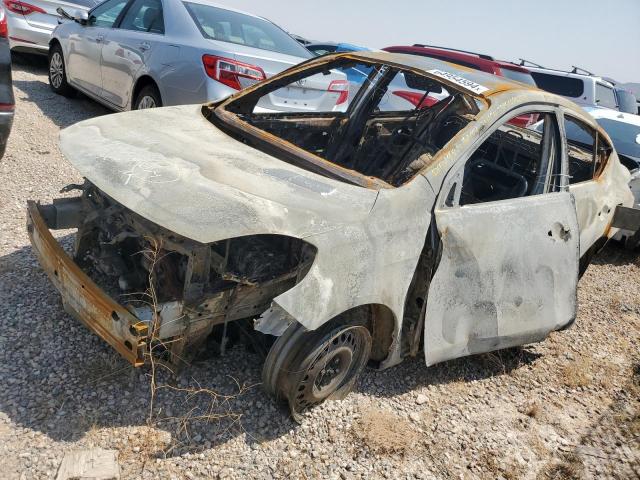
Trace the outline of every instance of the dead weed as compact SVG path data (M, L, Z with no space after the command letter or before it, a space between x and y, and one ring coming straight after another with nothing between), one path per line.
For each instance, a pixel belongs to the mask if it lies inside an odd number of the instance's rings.
M572 361L560 370L560 379L563 384L568 387L571 388L585 387L591 385L593 380L592 369L592 360L582 357L581 357L576 360Z
M576 454L568 453L563 455L558 459L554 460L546 464L539 473L537 477L538 480L578 480L583 477L584 467L581 459Z
M355 437L371 450L377 453L392 453L405 454L408 450L415 451L419 440L419 436L408 421L390 412L374 408L368 408L362 412L361 417L354 422L353 431Z

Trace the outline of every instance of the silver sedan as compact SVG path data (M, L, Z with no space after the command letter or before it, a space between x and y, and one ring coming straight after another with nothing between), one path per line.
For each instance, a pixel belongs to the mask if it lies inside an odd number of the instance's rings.
M49 48L49 43L52 32L58 24L61 17L56 9L61 8L77 15L82 11L87 11L97 4L100 0L4 0L0 7L5 9L7 18L9 46L12 51L46 54Z
M115 111L183 104L192 104L218 100L267 78L309 58L313 55L276 25L263 18L217 6L204 0L108 0L86 13L64 12L68 19L53 31L49 54L49 77L51 88L59 94L70 95L79 90ZM303 109L311 105L333 101L335 105L341 91L348 88L345 75L339 72L327 72L320 81L297 88L288 93L297 99L293 108Z

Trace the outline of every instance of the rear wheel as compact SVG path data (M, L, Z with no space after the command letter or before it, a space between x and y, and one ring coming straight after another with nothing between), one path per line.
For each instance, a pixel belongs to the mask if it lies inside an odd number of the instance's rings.
M294 419L299 420L302 412L328 399L344 398L350 391L369 358L372 342L369 330L362 325L337 325L332 322L316 330L308 331L298 323L292 324L274 344L270 350L263 369L263 383L266 391L278 399L286 399Z
M49 51L48 61L49 65L49 73L48 75L50 88L56 93L70 98L76 94L76 90L68 84L67 79L63 53L60 44L54 42Z
M156 86L151 84L149 84L142 88L137 97L135 101L134 109L136 110L160 107L162 107L162 102L160 94Z

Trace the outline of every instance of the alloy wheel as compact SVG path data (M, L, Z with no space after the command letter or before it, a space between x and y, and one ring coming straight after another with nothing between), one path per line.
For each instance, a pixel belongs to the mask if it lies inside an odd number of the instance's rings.
M150 96L146 95L142 97L138 105L138 109L145 109L154 108L157 106L154 98Z
M55 89L60 88L63 80L64 71L62 58L59 52L54 52L51 58L49 68L49 74L51 83Z

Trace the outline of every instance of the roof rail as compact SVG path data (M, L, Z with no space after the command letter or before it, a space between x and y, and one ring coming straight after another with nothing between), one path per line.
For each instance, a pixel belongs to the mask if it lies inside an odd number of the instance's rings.
M580 74L578 73L583 72L586 74L590 76L594 76L595 75L591 72L582 68L575 66L572 65L572 69L571 73Z
M530 64L528 65L539 68L546 68L542 66L541 65L522 58L519 58L520 62L519 65L522 66L526 66L526 64Z
M475 55L485 60L493 61L495 59L488 55L464 50L446 47L430 45L422 44L413 44L414 47L431 48L439 49L444 50Z

